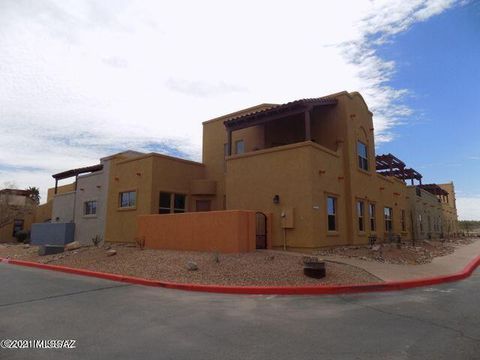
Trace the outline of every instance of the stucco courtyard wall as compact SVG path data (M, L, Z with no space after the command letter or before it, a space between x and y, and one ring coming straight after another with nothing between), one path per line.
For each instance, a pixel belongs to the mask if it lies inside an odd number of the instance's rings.
M145 240L145 248L191 251L213 251L223 253L237 253L255 251L256 223L254 211L214 211L210 212L203 212L160 215L138 215L138 239Z

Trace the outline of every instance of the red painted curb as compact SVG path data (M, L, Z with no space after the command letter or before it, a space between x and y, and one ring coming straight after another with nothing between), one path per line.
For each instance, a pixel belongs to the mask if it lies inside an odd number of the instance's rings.
M189 284L166 282L135 277L86 270L19 260L0 258L0 262L11 264L51 270L74 274L94 277L127 283L181 290L232 294L293 295L343 294L352 293L390 291L394 291L461 280L469 277L480 264L480 256L476 256L462 271L449 275L418 279L413 280L366 284L325 286L321 285L305 286L233 286L213 285Z

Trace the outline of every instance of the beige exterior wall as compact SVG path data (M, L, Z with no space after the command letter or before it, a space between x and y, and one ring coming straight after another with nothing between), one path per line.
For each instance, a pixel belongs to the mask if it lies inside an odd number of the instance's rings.
M226 160L225 186L226 208L230 210L239 209L260 211L271 215L272 247L282 247L285 241L289 249L311 249L325 246L368 243L368 236L373 235L383 241L392 235L385 230L384 207L393 209L393 234L401 235L403 239L411 239L411 226L408 220L410 214L407 202L407 188L403 182L395 178L389 178L376 174L372 115L359 93L340 93L335 96L339 103L333 107L321 107L311 113L312 141L304 141L304 119L303 114L293 116L233 132L233 142L232 156ZM226 141L226 132L222 121L220 126L217 121L204 124L204 141L215 138L221 153L214 154L211 145L204 143L204 161L208 163L206 172L220 177L224 170L223 145L219 139ZM337 198L337 231L327 231L327 199L328 195ZM357 141L365 143L368 149L369 171L361 170L358 164ZM364 229L360 232L357 211L357 201L364 203ZM371 230L368 214L369 203L375 204L375 230ZM235 155L235 141L244 140L245 154ZM272 198L278 194L281 202L275 205Z
M71 192L75 191L75 184L74 182L72 183L60 186L57 187L57 195L69 192ZM47 192L47 202L49 201L53 201L53 199L55 196L55 188L53 187L54 188L49 188Z
M449 193L446 197L434 195L427 191L417 187L409 186L409 191L410 205L413 215L413 219L414 235L416 239L447 238L458 235L458 219L455 201L455 193L453 183L447 184L436 184Z
M217 194L212 200L212 210L222 210L226 209L226 202L225 198L226 194L225 183L226 164L225 159L225 145L227 142L227 135L225 130L224 121L236 116L243 115L272 107L272 104L263 104L229 114L207 121L203 123L203 135L202 162L205 166L205 177L216 182L216 188ZM252 151L256 148L261 137L261 130L254 128L242 133L234 134L233 141L233 145L237 141L248 136L250 138L246 142L246 151Z
M157 154L149 154L132 159L126 160L113 159L111 163L107 207L105 240L109 242L134 242L137 235L137 215L158 214L159 208L159 195L161 191L187 195L187 211L194 211L194 201L200 195L192 196L190 189L192 181L204 178L204 165L194 162ZM136 191L136 206L129 208L120 208L119 203L120 192Z
M85 244L91 244L94 237L104 238L105 219L106 209L106 198L108 190L108 161L104 166L103 170L78 177L75 205L75 240ZM85 203L88 201L96 201L96 215L85 215Z
M74 222L75 193L75 191L71 191L73 192L58 193L54 196L53 200L52 217L51 221L59 223L67 223Z

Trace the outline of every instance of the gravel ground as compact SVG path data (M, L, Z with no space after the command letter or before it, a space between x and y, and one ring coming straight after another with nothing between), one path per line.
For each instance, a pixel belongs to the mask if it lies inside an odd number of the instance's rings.
M362 260L373 261L395 264L408 265L414 265L430 263L434 258L444 256L453 253L457 247L471 243L478 239L468 238L456 238L458 239L441 240L417 241L414 247L411 242L406 242L401 244L400 248L395 244L385 243L387 244L379 244L372 247L366 245L358 246L349 246L324 249L314 252L318 256L326 256L335 255L348 258L358 258Z
M21 244L0 244L0 257L5 257L72 267L172 282L247 286L248 285L288 285L293 286L298 285L353 284L382 282L382 280L359 268L350 265L326 262L326 269L327 276L322 279L313 279L303 275L303 257L265 251L243 254L222 254L157 250L142 250L138 248L126 245L112 245L111 249L116 250L117 254L112 256L107 256L105 248L85 247L76 250L54 255L42 256L37 255L37 246L25 247ZM193 271L187 270L187 263L194 261L198 266L198 270Z

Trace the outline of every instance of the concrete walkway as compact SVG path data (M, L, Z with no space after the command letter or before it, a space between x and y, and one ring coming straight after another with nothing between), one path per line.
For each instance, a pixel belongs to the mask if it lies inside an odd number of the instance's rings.
M357 258L350 258L338 256L322 256L321 258L328 261L332 261L352 265L361 268L383 280L388 281L398 281L432 277L454 274L464 269L468 263L480 255L480 239L476 239L472 244L458 246L453 254L441 257L434 258L431 263L419 265L403 265L389 264L372 261L361 260ZM310 254L300 254L296 253L295 255L308 256L313 256ZM286 252L278 251L284 254Z

